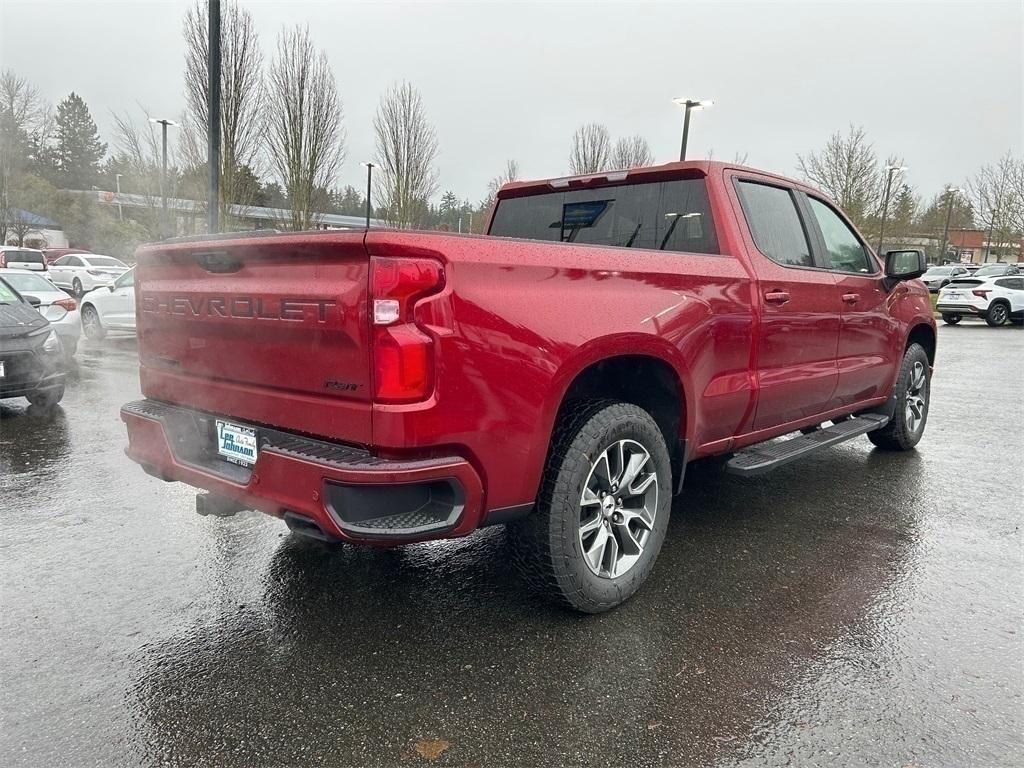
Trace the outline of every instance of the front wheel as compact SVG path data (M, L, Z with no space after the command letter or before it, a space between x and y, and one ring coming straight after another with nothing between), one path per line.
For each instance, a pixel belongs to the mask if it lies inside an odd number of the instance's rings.
M671 503L671 466L664 437L651 415L635 405L606 401L576 403L559 419L535 512L511 528L516 563L529 581L558 603L585 613L599 613L617 606L636 592L649 575L662 545L667 528Z
M62 383L59 387L33 392L27 395L26 398L30 404L43 410L49 410L56 406L63 398L66 389Z
M105 337L106 333L98 314L97 310L91 305L84 305L81 310L81 317L83 332L88 339L92 341L100 341Z
M950 313L943 313L942 318L943 322L950 325L955 325L961 322L962 318L962 314Z
M1004 325L1009 318L1009 310L1006 304L997 301L990 306L986 314L986 321L989 326L996 327Z
M906 451L915 447L923 435L927 420L930 398L930 363L926 352L918 343L909 345L904 355L899 375L893 392L894 406L893 415L885 427L868 433L869 440L877 447L888 450Z

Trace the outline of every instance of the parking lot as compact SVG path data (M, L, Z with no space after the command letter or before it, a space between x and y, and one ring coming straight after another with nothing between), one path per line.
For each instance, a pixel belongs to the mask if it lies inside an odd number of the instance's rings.
M540 605L511 569L502 527L456 541L385 550L323 545L294 538L279 521L250 512L225 520L195 515L193 489L148 477L126 457L118 406L139 396L133 338L82 345L63 405L51 416L36 415L22 399L0 403L0 491L4 527L0 542L0 750L5 765L529 765L769 765L1010 766L1022 763L1022 517L1024 332L969 321L941 329L929 427L917 452L887 455L862 438L759 479L738 479L693 466L654 574L635 599L608 614L586 618Z

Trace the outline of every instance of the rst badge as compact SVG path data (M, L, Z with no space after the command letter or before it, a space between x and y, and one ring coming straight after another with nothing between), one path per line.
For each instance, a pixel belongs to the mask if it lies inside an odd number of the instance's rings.
M255 463L258 453L256 431L252 429L229 423L218 419L216 425L218 454L234 463L249 466Z

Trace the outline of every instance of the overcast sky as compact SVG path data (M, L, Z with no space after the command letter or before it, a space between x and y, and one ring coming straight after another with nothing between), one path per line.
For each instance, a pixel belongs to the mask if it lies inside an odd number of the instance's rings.
M252 12L268 61L282 24L306 23L332 64L346 112L347 156L338 185L363 183L361 161L373 156L372 118L380 95L394 80L407 79L420 89L438 135L440 187L475 201L483 197L487 181L514 157L526 178L565 174L570 137L577 126L590 120L606 123L614 137L638 133L648 138L658 162L676 159L682 114L671 97L713 98L715 107L696 115L691 126L690 156L732 160L736 152L748 153L748 164L793 175L796 153L820 148L831 133L853 123L865 126L880 155L903 154L909 168L907 181L928 196L947 181L959 182L1009 149L1022 153L1023 29L1021 0L997 4L969 3L659 4L358 4L242 1ZM139 103L158 116L178 117L184 108L182 19L188 2L61 2L0 0L0 56L3 66L31 79L54 104L73 90L86 100L105 140L110 138L110 111L137 110Z

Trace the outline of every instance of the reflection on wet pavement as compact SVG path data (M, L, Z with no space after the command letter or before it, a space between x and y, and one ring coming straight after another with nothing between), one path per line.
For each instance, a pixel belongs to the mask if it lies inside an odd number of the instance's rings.
M119 405L139 395L133 343L85 345L61 412L51 417L31 413L20 400L0 404L0 495L4 526L0 562L0 749L7 764L380 765L423 762L414 747L423 738L448 742L438 765L629 765L1013 765L1022 758L1020 491L1022 404L1016 386L993 387L993 381L1021 382L1024 334L974 325L943 329L929 430L917 453L876 453L864 439L754 481L722 476L710 465L692 467L655 573L636 599L608 615L584 618L540 605L511 570L504 531L495 527L463 540L385 550L315 544L294 538L275 520L248 513L225 521L192 514L193 491L148 477L124 457Z

